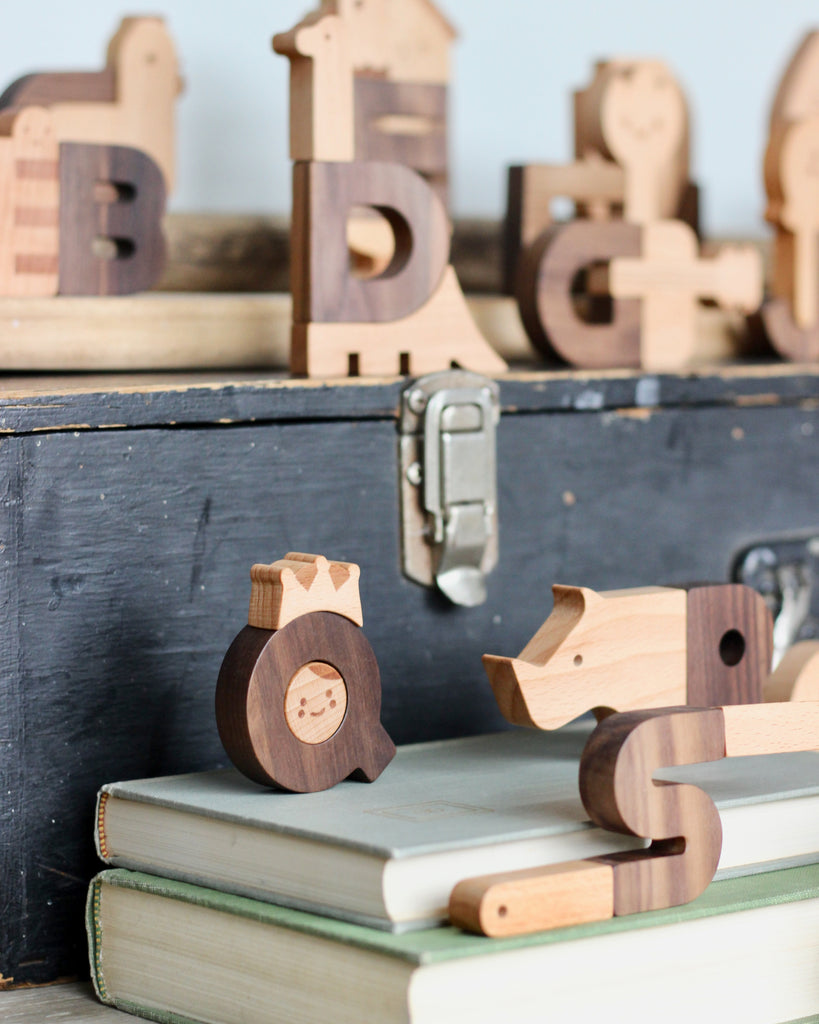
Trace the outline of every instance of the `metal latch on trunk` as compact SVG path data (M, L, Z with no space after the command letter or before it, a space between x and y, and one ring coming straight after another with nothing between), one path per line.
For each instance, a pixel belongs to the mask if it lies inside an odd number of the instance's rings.
M496 469L496 427L499 420L499 388L495 381L466 371L454 370L429 375L416 381L403 393L400 424L400 471L403 571L411 579L430 586L436 585L453 603L468 606L480 605L486 598L485 578L498 560L498 527Z

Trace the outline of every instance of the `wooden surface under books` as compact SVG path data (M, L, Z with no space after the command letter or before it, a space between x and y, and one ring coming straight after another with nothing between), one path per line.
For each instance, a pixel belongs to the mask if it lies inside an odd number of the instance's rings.
M67 983L35 988L24 988L0 993L0 1016L5 1024L106 1024L116 1022L126 1023L135 1019L124 1013L104 1005L97 1000L89 983Z

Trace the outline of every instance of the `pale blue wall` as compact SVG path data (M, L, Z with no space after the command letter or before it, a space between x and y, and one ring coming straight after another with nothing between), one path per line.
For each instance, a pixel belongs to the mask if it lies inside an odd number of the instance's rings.
M769 99L783 64L802 32L819 24L816 0L744 0L691 0L671 6L652 0L565 0L551 4L526 0L442 0L441 6L460 29L452 107L455 209L457 213L497 216L502 210L506 163L525 160L562 160L570 153L569 90L586 81L593 59L609 55L652 55L665 59L684 83L692 110L695 173L704 187L706 228L711 232L763 232L760 164ZM172 205L179 210L287 212L289 204L286 113L287 62L270 51L271 34L288 27L311 6L310 0L156 0L146 12L165 14L181 54L188 89L179 106L179 184ZM121 13L136 13L137 7L107 0L22 0L1 0L6 14L0 36L0 79L6 81L35 68L97 67Z

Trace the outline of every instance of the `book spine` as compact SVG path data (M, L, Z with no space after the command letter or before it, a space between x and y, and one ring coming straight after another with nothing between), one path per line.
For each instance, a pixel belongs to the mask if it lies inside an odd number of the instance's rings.
M106 807L111 794L104 788L98 792L96 806L94 836L95 845L98 857L107 863L110 863L110 858L105 830L105 815Z
M133 1015L162 1024L202 1024L202 1022L167 1011L158 1010L119 999L107 990L103 972L102 959L103 929L101 917L101 905L104 875L99 875L90 882L86 906L86 927L88 938L89 961L91 978L95 993L101 1002Z

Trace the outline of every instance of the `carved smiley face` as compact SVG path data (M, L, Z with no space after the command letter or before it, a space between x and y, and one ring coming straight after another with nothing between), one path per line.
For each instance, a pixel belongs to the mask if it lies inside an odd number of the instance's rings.
M655 61L628 63L617 69L608 86L602 110L604 138L614 157L624 163L648 159L667 160L683 142L686 116L684 99L677 83L666 67Z
M336 669L324 662L315 661L302 666L292 677L285 693L284 704L285 717L288 727L295 737L304 743L315 744L323 742L335 734L343 722L347 707L347 690L343 679Z

